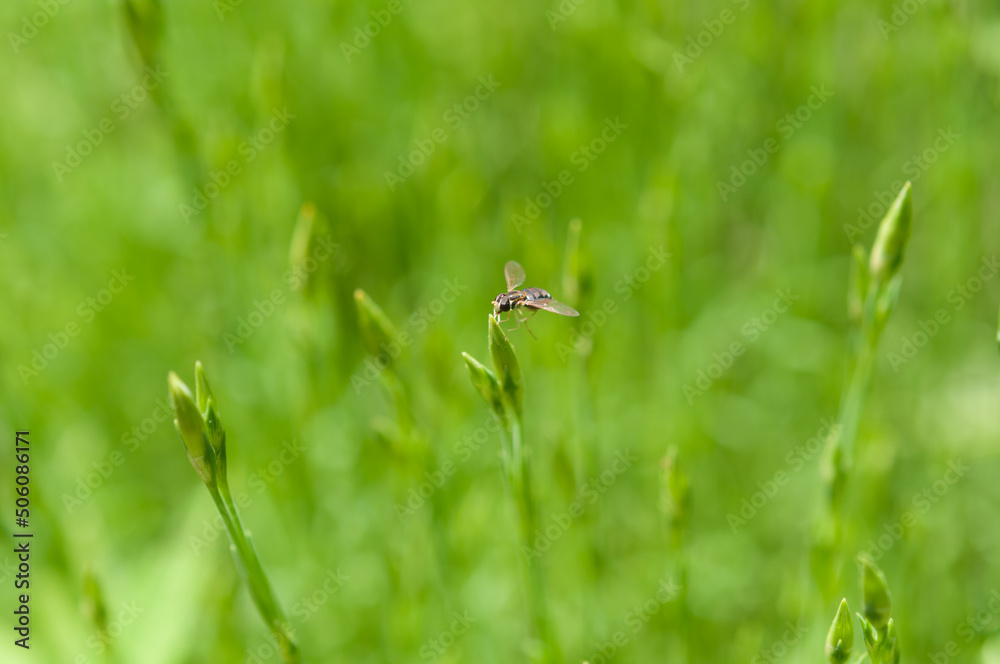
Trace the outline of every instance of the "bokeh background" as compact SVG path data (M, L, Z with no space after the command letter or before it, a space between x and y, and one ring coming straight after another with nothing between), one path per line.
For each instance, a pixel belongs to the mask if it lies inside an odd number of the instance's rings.
M542 519L548 526L576 500L586 506L543 555L554 619L566 661L622 661L823 661L823 640L841 595L861 610L853 553L869 548L909 511L916 520L877 552L892 590L904 661L925 661L955 641L949 662L1000 662L1000 617L988 604L1000 587L1000 373L995 338L999 279L974 280L998 246L1000 11L990 2L522 2L432 0L388 2L15 2L0 6L0 278L2 540L13 529L13 431L31 430L34 539L31 652L1 644L3 662L277 662L229 555L211 500L192 471L164 408L168 370L191 382L195 359L204 362L228 432L231 485L249 498L243 515L309 662L522 662L530 648L516 513L504 488L496 434L482 435L489 410L471 387L460 352L487 360L486 323L508 259L520 260L530 281L582 310L579 320L543 314L512 336L525 371L527 436ZM858 209L876 210L907 177L913 181L914 219L899 305L883 337L851 478L841 590L824 598L810 572L811 525L821 505L818 454L789 460L837 411L846 365L848 267L853 242L870 246L876 227ZM408 337L395 364L410 405L402 415L368 362L352 296L362 287ZM673 546L662 503L661 458L675 445L692 495L689 531L680 548ZM738 528L729 519L781 470L789 480ZM590 503L586 485L627 452L637 459ZM448 459L455 470L411 514L398 511ZM676 577L687 559L687 597L653 606L659 583ZM969 467L923 511L913 497L942 480L951 462ZM942 308L949 318L903 362L893 357ZM5 553L0 608L11 622L13 555ZM787 312L772 315L777 289L795 296ZM455 613L469 616L468 630L449 639ZM717 376L696 396L684 390L710 371ZM303 449L289 462L276 461L292 441ZM734 341L746 351L720 370ZM321 239L336 247L316 261Z

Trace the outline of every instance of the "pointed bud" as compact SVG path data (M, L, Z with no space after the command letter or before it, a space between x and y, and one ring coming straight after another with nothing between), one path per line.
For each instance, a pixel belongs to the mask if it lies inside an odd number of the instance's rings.
M354 294L358 314L359 326L368 352L372 355L384 354L392 360L390 355L385 351L397 334L395 327L380 307L362 289L357 289Z
M310 202L306 202L301 206L296 220L289 249L289 258L292 268L299 268L304 265L309 256L311 242L316 214L316 206Z
M222 426L215 403L214 398L210 397L207 403L207 407L204 421L206 435L214 451L218 454L225 447L225 432Z
M888 620L885 645L883 655L884 664L899 664L900 658L900 648L893 619Z
M848 301L848 315L850 320L856 323L860 322L862 318L870 280L868 269L867 258L864 247L857 243L853 248L849 280Z
M221 481L225 482L226 463L225 448L226 436L217 407L204 371L202 363L198 361L195 366L196 380L196 400L205 425L205 433L216 457L216 467Z
M827 491L827 499L833 504L840 504L846 478L846 468L850 465L850 460L845 458L845 453L841 442L842 426L838 421L830 430L826 438L820 468L820 474Z
M189 459L198 474L206 484L214 483L215 460L214 453L207 440L204 430L204 422L189 388L173 371L168 374L168 387L170 402L175 414L175 426L185 447Z
M673 445L661 462L661 490L663 509L671 521L677 525L681 525L687 522L690 509L690 486L688 478L681 470L678 459L678 449Z
M844 664L849 659L853 646L854 633L852 621L846 598L841 603L828 633L825 646L826 656L831 664Z
M499 382L503 398L513 416L520 421L522 417L523 407L523 378L521 370L514 348L496 318L492 314L489 318L489 333L488 344L496 378Z
M870 260L870 271L872 279L879 282L888 282L897 273L902 262L906 244L909 236L912 216L911 182L906 182L897 197L881 222L877 236L872 249Z
M289 262L294 273L301 278L303 285L307 291L313 286L311 273L306 267L313 245L316 223L316 206L310 202L306 202L300 208L291 239L289 250Z
M220 420L215 406L214 399L210 397L207 403L207 413L205 419L205 428L207 437L216 457L216 465L221 479L225 482L226 468L226 435Z
M870 661L874 664L879 664L881 660L881 654L882 644L879 640L876 628L860 613L855 613L860 622L863 636Z
M207 412L207 404L208 400L211 396L211 391L203 369L203 365L200 361L196 361L195 367L196 381L196 399L198 406L200 412L204 418Z
M462 352L470 375L470 380L477 391L487 403L495 415L499 418L502 423L506 421L500 384L495 375L487 368L470 355Z
M881 570L868 557L859 559L863 568L862 589L863 603L863 610L866 617L876 629L881 630L885 628L891 613L891 600L885 577Z

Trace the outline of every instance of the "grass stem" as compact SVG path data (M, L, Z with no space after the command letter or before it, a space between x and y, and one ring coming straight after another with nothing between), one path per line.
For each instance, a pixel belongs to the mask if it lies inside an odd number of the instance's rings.
M172 372L168 378L169 394L175 417L175 425L193 467L206 486L222 520L231 544L231 552L238 571L249 591L256 607L274 637L283 660L287 664L300 664L301 657L289 624L282 611L248 533L242 524L228 485L226 446L226 435L214 403L202 366L199 362L196 366L197 388L197 404L189 388Z

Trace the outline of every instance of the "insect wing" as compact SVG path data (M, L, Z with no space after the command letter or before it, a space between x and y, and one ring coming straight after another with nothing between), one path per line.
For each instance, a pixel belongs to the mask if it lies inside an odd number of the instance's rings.
M550 299L542 299L526 302L524 306L529 308L540 309L566 316L580 316L578 312L570 306L558 301Z
M506 263L505 268L505 274L508 291L513 291L519 286L524 283L526 277L523 269L520 264L512 260Z

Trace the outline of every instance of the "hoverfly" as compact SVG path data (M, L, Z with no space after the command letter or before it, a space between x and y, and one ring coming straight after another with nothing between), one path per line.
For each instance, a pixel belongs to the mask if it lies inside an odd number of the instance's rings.
M519 286L524 283L526 277L523 269L520 264L513 260L507 262L505 266L505 275L508 291L500 294L493 300L494 314L499 322L504 322L513 314L518 323L514 329L519 328L523 319L526 325L528 317L522 309L529 309L533 310L532 316L539 310L544 310L566 316L579 316L579 312L567 305L552 298L550 294L544 289L532 287L518 290ZM508 317L502 321L498 318L501 313L507 313Z

